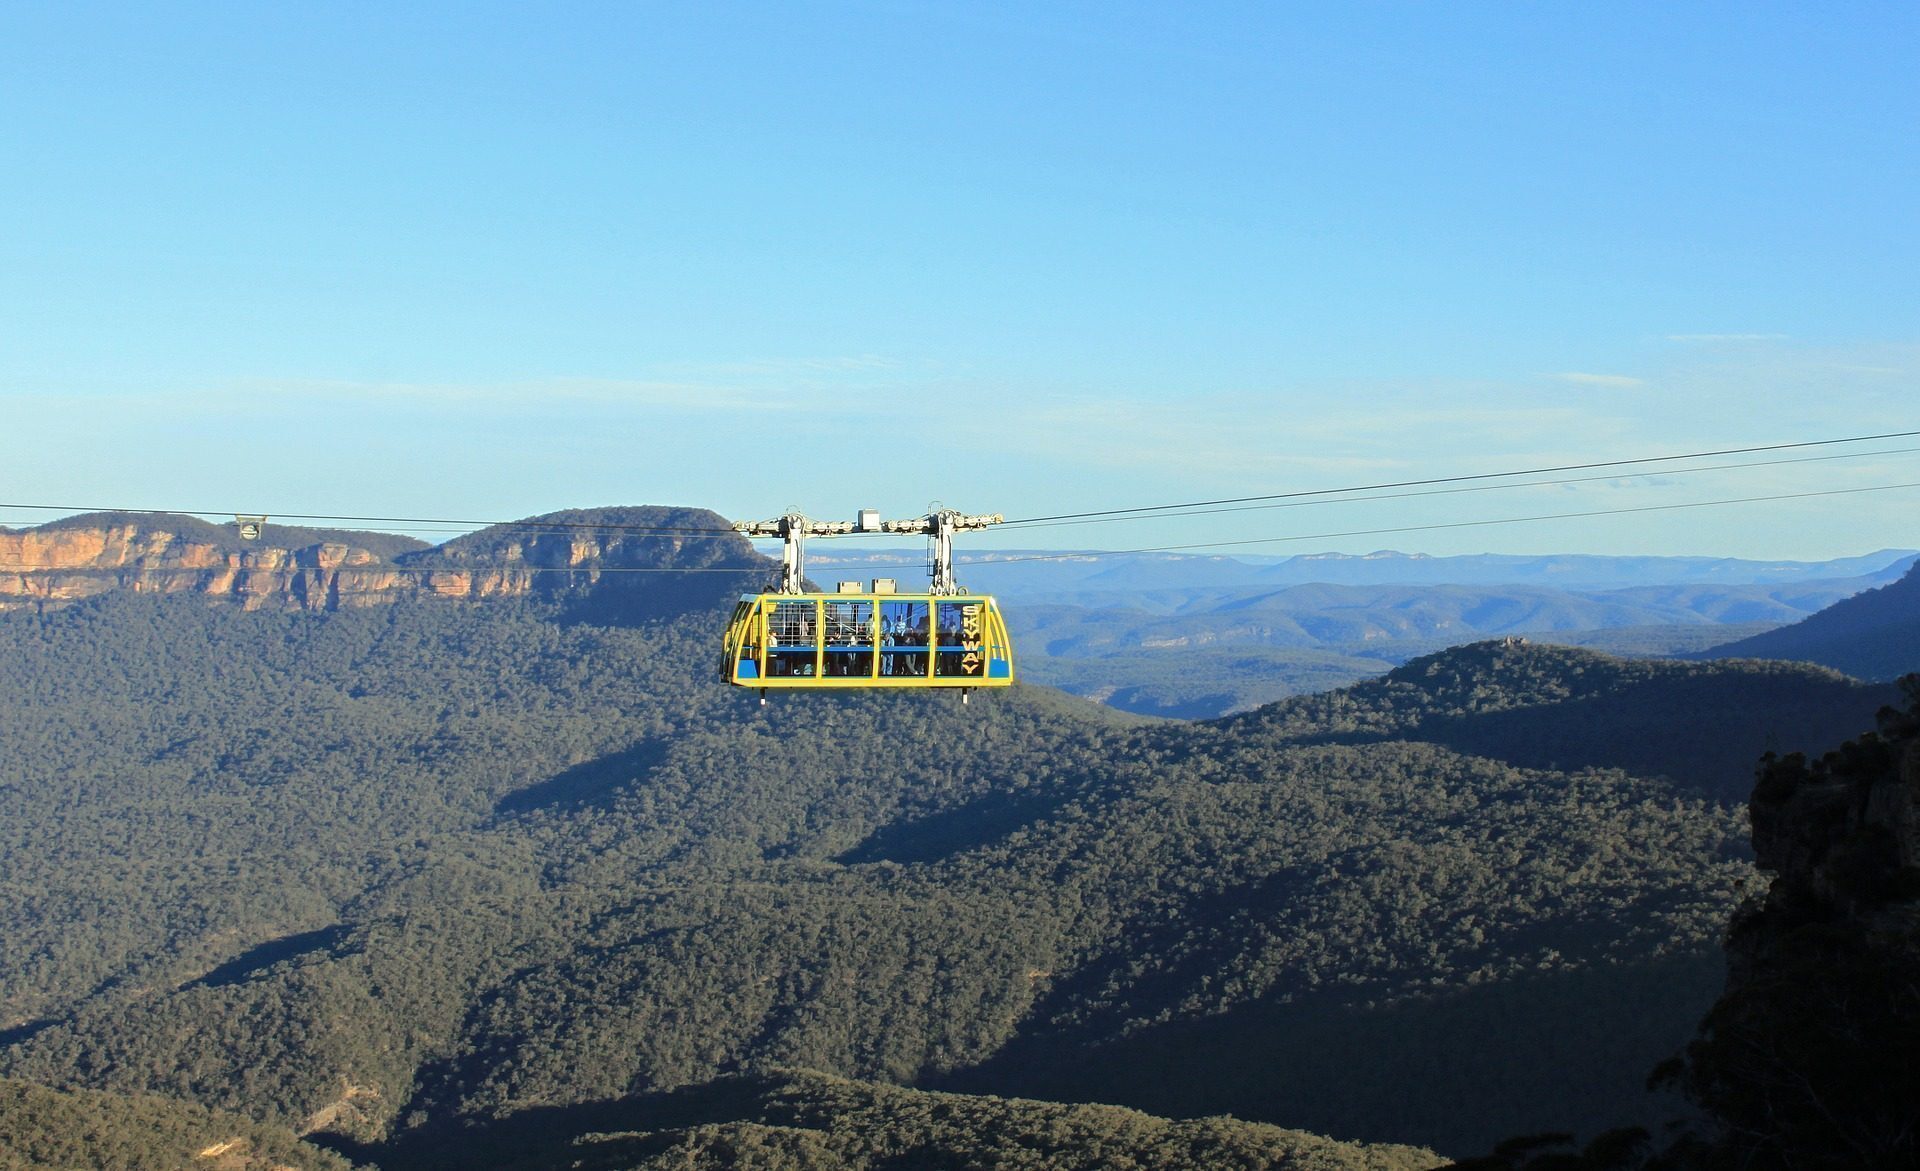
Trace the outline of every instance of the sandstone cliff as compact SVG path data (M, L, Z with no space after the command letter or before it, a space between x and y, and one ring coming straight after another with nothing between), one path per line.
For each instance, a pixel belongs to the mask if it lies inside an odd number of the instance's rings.
M320 610L376 605L422 596L472 599L586 591L607 582L647 576L633 571L665 569L762 569L766 563L744 538L726 532L726 520L704 509L632 507L560 512L481 530L438 546L387 534L268 525L258 540L242 540L233 526L215 525L193 517L161 514L88 514L22 530L0 528L0 609L49 609L109 591L192 594L250 609L277 608Z

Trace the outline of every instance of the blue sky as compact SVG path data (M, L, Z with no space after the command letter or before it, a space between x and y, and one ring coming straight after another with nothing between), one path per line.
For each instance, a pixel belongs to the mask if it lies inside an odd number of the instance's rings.
M104 5L19 3L0 11L0 502L501 519L599 503L693 503L736 517L917 512L930 502L1021 517L1920 428L1919 10L1908 4L1018 4ZM1822 557L1920 543L1917 488L1759 504L1247 547L1245 551L1610 552ZM1920 453L1045 532L1049 546L1118 548L1321 533L1920 482Z

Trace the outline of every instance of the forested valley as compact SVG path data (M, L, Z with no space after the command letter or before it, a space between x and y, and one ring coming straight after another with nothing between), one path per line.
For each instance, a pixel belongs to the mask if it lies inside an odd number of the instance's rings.
M1814 667L1755 661L1656 663L1507 639L1438 651L1369 682L1200 725L1149 721L1029 685L962 705L951 695L779 696L765 706L717 681L715 654L728 597L757 578L633 576L591 592L469 602L426 598L324 613L258 611L115 591L54 612L0 614L0 1081L0 1149L62 1127L51 1118L243 1142L213 1157L306 1166L719 1167L1098 1166L1421 1167L1528 1132L1660 1125L1689 1107L1643 1089L1649 1069L1680 1050L1722 987L1721 932L1744 896L1759 890L1744 805L1762 752L1821 751L1867 729L1898 691ZM54 1152L43 1165L114 1165L105 1156Z

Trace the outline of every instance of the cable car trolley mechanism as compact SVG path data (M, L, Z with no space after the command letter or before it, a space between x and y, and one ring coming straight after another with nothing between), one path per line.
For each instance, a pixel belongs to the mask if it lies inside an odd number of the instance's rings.
M733 528L749 536L782 538L783 561L777 590L741 596L725 634L723 678L731 684L761 689L761 700L772 689L894 688L898 689L959 688L964 700L972 688L1009 686L1014 680L1011 646L1004 621L992 596L967 594L954 580L951 542L956 533L981 530L1004 519L999 514L972 516L942 509L922 518L882 521L876 510L865 509L854 522L816 521L794 512L773 520L737 523ZM855 533L918 533L930 536L930 587L923 593L899 592L893 579L838 583L836 593L806 591L802 542L808 537Z

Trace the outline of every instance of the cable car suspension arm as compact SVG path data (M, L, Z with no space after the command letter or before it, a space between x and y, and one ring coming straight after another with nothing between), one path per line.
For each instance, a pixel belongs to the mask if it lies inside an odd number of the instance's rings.
M732 528L748 537L779 538L783 541L782 569L778 593L795 594L805 593L803 541L810 536L837 535L862 532L913 533L930 535L932 545L931 556L932 595L955 595L961 592L954 577L952 538L958 532L978 531L1004 520L1001 514L966 515L951 509L941 509L921 518L881 521L877 510L862 509L857 521L815 521L796 511L771 520L736 523Z

